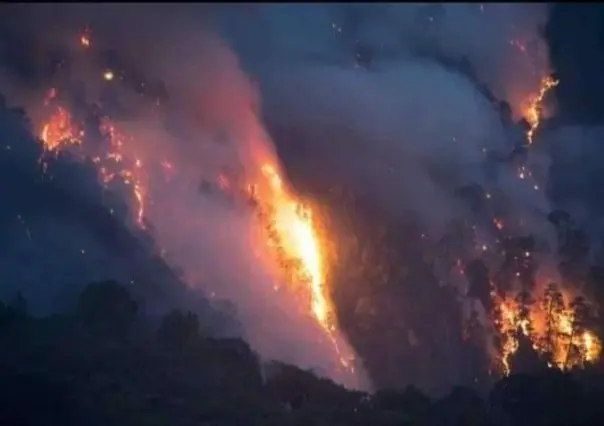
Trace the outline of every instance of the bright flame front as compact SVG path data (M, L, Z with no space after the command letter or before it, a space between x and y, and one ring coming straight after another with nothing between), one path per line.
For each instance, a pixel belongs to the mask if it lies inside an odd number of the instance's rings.
M289 281L294 286L299 283L306 286L308 308L333 345L340 359L342 366L352 371L351 356L347 357L342 354L336 338L336 326L333 307L326 289L326 271L324 265L324 256L322 252L318 234L314 226L312 210L304 205L288 192L276 168L268 163L261 166L262 175L268 180L270 195L267 200L258 200L261 205L268 230L269 244L274 248L281 263L289 274Z
M238 197L243 193L255 200L258 222L266 240L258 242L277 265L288 293L295 299L302 310L320 330L320 341L328 344L343 370L338 367L338 373L344 371L347 377L352 377L354 355L339 334L334 309L327 287L327 263L312 209L300 200L282 178L277 160L270 155L263 157L252 166L245 182L238 182L226 173L217 173L213 178L217 190ZM179 172L173 169L173 164L164 159L157 164L140 150L143 145L134 139L106 115L101 117L99 125L100 144L88 138L84 131L85 123L77 121L63 101L63 93L51 88L44 100L45 119L40 125L39 138L43 147L41 163L46 166L48 155L68 150L80 161L90 161L95 165L99 180L105 187L116 181L126 189L133 209L134 223L144 229L146 221L146 206L152 207L154 190L149 177L156 168L172 174ZM99 77L105 84L117 84L119 72L107 69ZM92 50L91 34L86 32L79 37L79 44L87 51ZM253 150L261 149L262 143L253 143ZM262 187L263 191L255 191L256 187Z

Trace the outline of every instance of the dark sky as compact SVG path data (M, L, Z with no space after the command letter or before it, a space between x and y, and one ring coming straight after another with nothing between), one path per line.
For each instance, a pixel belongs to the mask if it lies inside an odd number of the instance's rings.
M601 124L604 120L604 82L602 75L604 68L604 5L600 4L574 3L561 3L552 5L549 21L545 33L549 45L551 62L555 72L561 82L556 91L562 115L569 121L594 124Z

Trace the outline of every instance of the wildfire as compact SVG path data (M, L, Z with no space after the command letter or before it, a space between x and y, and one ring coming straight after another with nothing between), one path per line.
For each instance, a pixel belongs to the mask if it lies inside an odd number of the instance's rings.
M263 226L267 231L267 243L277 256L281 268L287 276L286 280L296 295L301 298L305 308L324 332L338 354L342 365L351 369L350 360L342 355L336 337L336 326L334 313L326 288L326 271L324 259L312 209L301 202L285 184L275 163L266 161L260 163L258 173L268 191L256 191L256 183L247 184L248 194L255 198ZM132 139L106 117L102 119L99 127L103 147L100 152L96 142L91 146L70 115L67 108L59 104L57 91L52 89L43 102L49 111L48 118L42 125L41 137L46 151L57 151L69 149L75 144L82 145L82 150L78 152L83 158L88 156L96 167L100 182L105 186L117 181L129 187L135 211L135 222L143 228L147 192L147 177L142 160L137 154ZM227 174L221 173L216 176L216 185L221 191L236 192L241 188ZM157 165L168 176L173 173L173 165L165 161ZM81 45L87 48L91 46L89 32L84 32L79 39ZM101 74L104 81L113 81L116 75L113 70L107 69Z
M505 298L500 303L498 307L500 313L499 317L495 322L499 329L499 332L502 340L501 345L501 361L503 372L506 376L510 373L511 369L509 360L510 356L516 352L519 346L516 336L519 324L517 312Z
M501 357L500 361L503 374L507 375L511 372L510 359L519 350L519 336L524 336L531 344L533 350L539 355L546 360L550 367L565 370L595 362L599 358L602 348L601 342L596 334L585 326L578 317L577 307L568 302L568 297L559 292L554 285L549 285L539 302L527 307L514 298L506 297L496 298L497 313L495 321L500 337Z
M282 180L273 166L266 164L262 166L262 172L268 179L275 198L272 204L274 225L283 249L295 258L299 258L303 269L302 273L307 275L306 279L310 282L312 295L311 308L316 318L325 329L332 330L334 325L329 322L329 307L324 292L324 281L320 247L312 225L312 213L310 209L295 201L284 189Z
M556 80L549 76L542 78L539 93L529 98L528 106L524 114L524 116L530 127L526 135L529 145L533 143L534 135L540 124L542 109L542 103L548 92L559 84L559 80Z
M308 306L310 312L329 338L340 358L341 364L347 368L351 368L350 361L342 355L335 336L336 328L335 318L326 287L326 273L323 261L324 253L322 253L319 237L314 226L312 210L294 197L286 188L276 168L270 164L263 164L260 170L268 182L270 193L268 200L258 200L263 207L263 216L267 224L269 245L276 249L285 270L289 273L292 284L298 283L307 286Z
M70 113L64 108L57 106L56 110L42 127L39 137L42 142L45 153L55 153L66 147L81 144L81 138L83 135L83 131L78 129L73 125Z
M519 347L518 335L522 335L530 339L531 335L531 320L521 314L521 306L517 301L507 298L501 298L497 306L499 315L495 322L496 326L498 327L501 339L501 361L503 373L507 375L511 372L510 357L518 351Z
M334 344L339 353L334 333L336 328L333 312L325 287L325 271L319 239L313 223L313 215L311 209L300 202L285 185L276 166L270 163L265 163L259 168L270 190L257 200L262 212L262 218L269 231L269 245L277 249L281 264L290 276L289 280L292 284L296 283L308 287L301 293L308 295L308 308L312 315ZM100 155L96 149L93 155L87 147L82 152L89 154L92 162L96 165L100 182L106 186L117 179L131 189L135 206L136 222L142 227L145 212L146 184L146 175L142 161L133 149L133 141L112 122L106 118L101 121L99 129L107 146ZM48 94L44 102L49 111L47 121L42 124L41 138L46 151L57 151L70 148L74 144L83 145L84 133L79 131L67 109L57 103L57 91L53 88ZM216 179L219 190L230 191L236 189L226 174L218 174ZM79 37L79 43L86 48L91 47L90 33L87 29ZM114 70L106 69L101 76L107 82L115 79ZM171 175L173 171L173 165L165 161L159 165L166 174ZM341 356L343 364L348 362ZM249 185L250 191L256 185Z
M95 157L96 161L103 164L99 168L99 172L100 178L103 183L108 184L116 178L119 177L123 183L131 188L134 197L136 208L136 221L139 226L144 227L145 201L145 174L142 161L131 151L125 150L129 141L132 146L132 140L118 130L115 124L108 120L105 120L100 127L103 134L107 136L110 148L102 162L99 157Z
M570 296L562 291L554 284L549 284L541 295L533 291L528 294L524 292L514 295L507 294L503 295L493 292L491 296L495 306L494 315L494 322L498 333L500 353L500 365L503 374L508 375L511 371L511 360L521 346L521 340L528 342L541 359L546 360L549 367L565 370L595 362L601 354L602 344L597 335L588 326L589 321L584 318L589 310L584 300L579 297L571 300ZM541 123L543 102L548 92L560 82L548 76L541 79L539 91L529 98L523 115L529 125L526 136L529 146L533 143L535 134ZM533 176L526 165L520 165L517 171L517 177L523 181ZM521 41L513 40L509 43L519 49L523 54L527 54L526 46ZM498 230L503 230L504 222L497 218L492 221ZM515 276L517 280L521 280L521 271L516 271ZM522 257L531 258L531 252L525 251ZM539 191L539 186L535 183L532 188ZM514 259L520 262L519 255Z
M139 226L144 227L145 199L146 190L144 185L145 177L142 162L131 149L127 150L127 142L133 142L123 135L110 120L105 120L100 127L101 132L107 139L109 149L101 156L92 156L91 160L96 164L100 181L106 186L119 177L123 183L131 188L136 208L136 221ZM44 100L45 108L48 112L47 118L41 126L39 137L43 147L43 152L40 160L46 169L45 157L51 153L55 154L62 151L69 150L74 147L84 145L85 137L83 126L75 122L67 109L57 103L58 91L53 88L48 93ZM80 155L82 161L85 156L86 147L84 147L84 154Z
M47 121L43 124L39 133L39 138L42 143L43 149L43 156L52 153L57 153L62 149L67 147L81 144L81 139L84 134L83 130L77 128L74 124L70 113L63 107L53 104L57 96L57 89L51 88L47 93L44 99L44 108L52 110Z

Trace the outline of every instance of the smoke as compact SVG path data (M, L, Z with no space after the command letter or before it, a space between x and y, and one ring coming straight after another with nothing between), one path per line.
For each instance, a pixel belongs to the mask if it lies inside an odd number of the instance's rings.
M149 201L145 214L156 243L170 264L181 269L188 284L216 298L235 301L248 340L262 356L319 369L348 384L355 379L338 373L336 354L314 324L289 296L272 291L279 279L270 260L259 249L251 210L226 197L200 194L200 182L226 172L254 180L260 162L282 158L287 166L295 164L330 183L342 182L395 216L415 212L433 244L441 239L451 221L472 215L456 194L458 188L474 184L497 189L503 215L523 219L509 224L511 233L525 234L529 229L548 242L553 237L544 220L550 206L531 181L518 178L518 169L493 159L504 158L521 142L524 134L510 136L510 126L503 120L496 100L508 100L516 118L523 114L527 96L538 90L540 78L549 70L539 31L547 12L544 5L519 4L305 5L201 6L146 6L144 13L134 5L47 5L35 10L18 5L3 5L7 31L0 50L13 98L25 104L35 124L40 102L34 102L50 84L70 93L78 92L80 82L85 82L84 105L101 100L122 132L133 137L127 148L145 167ZM526 163L542 183L547 180L548 155L530 152ZM262 122L270 129L284 129L296 135L296 145L285 138L273 143ZM77 38L88 27L93 49L84 54ZM116 73L115 81L103 82L102 73L109 68ZM158 89L152 93L139 87L142 81ZM29 57L16 47L35 47ZM485 243L495 238L484 229Z
M18 28L8 26L4 50L6 55L9 42L38 47L36 55L24 59L25 66L36 70L27 75L8 59L5 63L5 79L11 82L13 101L25 104L38 132L46 110L42 101L50 86L57 90L57 99L85 121L97 123L100 108L123 137L123 154L145 173L140 186L146 200L144 214L146 225L164 259L181 272L188 285L218 302L224 299L234 301L245 338L263 358L279 360L315 370L349 386L367 387L363 373L344 372L339 357L353 354L344 339L336 335L337 347L288 291L275 291L283 278L276 263L268 254L253 208L213 187L205 194L205 185L224 173L233 180L257 181L261 163L279 164L272 143L259 118L259 96L239 66L237 57L208 25L196 18L208 8L183 6L175 13L156 6L141 15L135 6L87 7L49 6L42 11L14 7L5 9L12 19L21 18L25 24ZM88 125L81 150L91 159L101 151L105 142L99 135L97 125ZM131 191L118 187L133 211L137 207ZM87 51L80 43L80 34L89 34L91 46ZM58 30L46 38L38 32L40 27ZM39 65L55 58L57 62L45 72ZM84 190L78 197L90 198ZM99 255L95 262L107 262ZM112 78L103 77L110 69Z
M247 8L226 9L223 27L242 58L253 68L258 68L269 62L273 67L275 62L308 66L321 62L342 67L353 65L355 60L372 57L378 68L384 68L406 57L424 56L442 61L458 61L465 57L474 70L478 81L485 84L500 99L508 100L513 106L518 117L521 102L526 100L526 95L539 86L539 79L549 70L546 47L541 35L541 29L547 18L547 6L543 4L490 4L435 4L373 5L266 5Z
M491 4L454 5L337 5L259 6L239 12L223 11L221 27L261 91L263 117L275 136L278 150L286 165L298 170L302 180L318 179L325 186L351 187L358 197L401 219L413 216L434 248L459 224L476 235L475 241L464 241L451 258L437 259L434 272L441 281L456 285L467 317L475 310L488 333L491 325L470 294L468 278L448 262L481 258L495 271L502 265L501 242L490 215L503 219L506 237L535 236L538 248L535 252L540 268L537 281L541 284L556 277L555 235L546 216L552 209L544 191L547 184L550 161L548 150L518 149L526 144L526 129L515 123L526 114L529 98L539 91L541 79L550 73L545 46L540 33L548 13L545 5ZM413 332L409 314L401 313L393 321L405 319L407 332ZM384 335L396 326L384 319ZM471 205L479 203L486 215L477 214ZM507 101L512 109L509 115L499 101ZM400 345L384 337L383 345ZM428 286L419 279L412 286ZM424 349L424 356L431 356L429 349ZM425 341L435 336L419 336Z
M510 215L532 218L536 227L547 210L547 201L529 185L519 181L516 168L495 164L492 158L505 158L524 137L520 132L510 140L510 130L493 101L483 89L485 85L496 99L508 100L516 117L521 115L527 98L539 88L540 79L549 71L539 31L547 16L545 5L474 5L413 4L409 5L330 5L262 6L240 13L249 19L225 11L224 27L262 91L262 112L270 126L286 129L304 142L304 147L289 146L287 140L277 141L281 153L297 162L307 160L309 172L323 174L332 182L346 182L392 211L413 211L419 213L437 240L450 219L466 213L453 196L454 189L471 183L488 184L498 187L509 201L505 203ZM547 159L532 153L528 163L538 165L533 172L546 181ZM496 178L488 177L487 170L487 165Z

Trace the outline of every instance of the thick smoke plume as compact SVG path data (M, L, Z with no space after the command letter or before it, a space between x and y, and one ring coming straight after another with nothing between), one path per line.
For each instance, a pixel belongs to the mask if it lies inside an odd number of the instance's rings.
M216 297L235 301L249 342L264 356L324 370L350 385L352 377L334 375L336 359L328 341L320 344L316 325L296 309L295 302L272 291L278 280L269 259L259 249L251 211L233 206L232 199L200 196L200 183L224 172L254 179L262 161L283 159L286 167L301 169L306 178L320 178L325 186L344 184L394 217L416 214L430 244L440 242L452 222L476 218L458 190L476 185L497 192L497 214L517 219L506 224L511 235L535 234L545 247L553 245L553 234L545 220L550 208L541 188L547 181L548 156L539 151L515 158L510 153L526 143L525 132L512 123L526 114L527 102L549 70L540 31L548 15L545 4L398 5L359 5L145 6L145 12L135 5L45 6L35 10L22 6L5 6L6 42L2 48L7 64L4 77L16 102L25 103L35 123L41 104L35 101L50 85L70 94L88 105L101 98L121 130L132 137L131 149L144 165L166 165L148 168L149 200L145 213L151 232L169 263L181 268L186 282ZM486 224L478 227L479 247L491 247L496 238ZM263 123L296 137L276 139L276 149ZM93 49L85 56L77 36L88 30ZM15 46L36 47L27 59ZM116 73L109 83L102 78L107 69ZM506 100L512 108L507 114L499 101ZM52 66L40 66L54 56L58 58ZM529 170L538 180L520 178ZM495 265L500 260L495 253L489 260ZM461 296L468 290L460 283ZM473 253L474 245L463 250Z
M224 11L223 28L262 92L262 113L276 137L277 147L287 165L298 170L302 180L320 180L324 186L353 188L355 195L402 220L412 215L423 232L422 248L439 252L444 245L447 254L434 260L434 272L442 282L457 284L467 321L475 312L487 333L491 333L489 288L478 304L463 266L480 257L494 272L507 263L505 241L530 235L537 240L529 252L540 268L536 272L538 287L557 279L556 237L546 215L552 210L545 193L550 162L546 150L527 150L529 130L535 123L530 107L550 71L541 31L547 17L546 5L428 5L330 6L300 5L293 8L282 6L261 6L239 12ZM503 279L514 295L522 290L519 280L513 276ZM451 243L451 235L461 234L470 238ZM413 286L427 286L419 280ZM414 331L406 324L410 337Z
M497 187L502 193L507 216L525 217L529 228L539 226L548 211L547 200L530 184L518 180L518 169L502 163L518 145L525 143L523 132L514 129L496 100L508 100L514 116L521 117L526 111L526 102L539 88L541 78L549 72L540 29L547 17L546 5L469 5L415 4L411 5L297 6L264 6L242 12L239 20L233 19L231 10L225 12L227 32L262 89L262 111L269 125L285 128L303 142L304 146L288 146L287 140L278 140L279 148L287 160L289 152L293 162L307 162L308 169L335 183L345 182L391 211L419 213L434 242L440 238L450 220L467 214L454 195L455 189L472 183ZM532 172L546 182L547 159L532 153L527 163L538 165ZM539 230L538 234L548 239L546 230Z
M237 57L207 24L191 18L205 9L185 7L166 20L166 10L159 7L141 16L136 7L50 7L39 12L17 7L6 11L23 19L24 25L19 28L8 27L6 40L13 43L34 46L41 50L38 57L24 59L34 71L29 76L9 61L5 79L13 84L13 102L24 103L34 122L34 131L39 132L48 105L57 102L66 105L71 119L86 122L85 129L77 133L85 142L71 148L76 156L80 150L94 163L107 142L99 130L103 129L113 138L119 138L120 155L132 160L133 192L138 200L130 200L131 210L139 209L138 220L153 237L164 260L182 272L184 280L192 287L214 299L234 301L245 337L261 356L311 368L349 386L367 386L361 374L343 370L340 358L353 354L339 335L331 341L291 294L275 291L282 279L276 263L267 253L263 233L256 222L254 210L245 203L212 187L207 195L207 184L220 176L255 182L264 163L279 167L272 143L259 118L258 95L239 66ZM39 26L57 29L56 36L41 39L36 32ZM39 67L37 61L48 64L49 58L57 61L48 68ZM136 34L131 33L132 22L139 20ZM111 118L111 125L103 127L105 118ZM132 193L124 190L124 197L132 197ZM84 191L83 198L92 197Z

